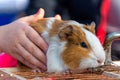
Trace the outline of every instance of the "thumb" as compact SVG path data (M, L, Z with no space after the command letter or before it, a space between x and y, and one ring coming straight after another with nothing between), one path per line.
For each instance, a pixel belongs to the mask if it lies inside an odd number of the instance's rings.
M29 24L38 20L44 17L45 12L44 9L40 8L36 14L24 17L19 19L19 21L27 22Z

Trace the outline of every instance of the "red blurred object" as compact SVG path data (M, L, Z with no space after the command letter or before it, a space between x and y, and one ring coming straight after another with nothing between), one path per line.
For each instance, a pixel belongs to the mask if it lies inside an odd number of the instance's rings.
M11 67L15 67L17 63L17 60L15 59L11 56L6 53L1 53L0 56L0 68Z
M106 36L106 32L107 20L109 10L110 6L110 0L103 0L101 7L100 13L101 17L100 23L98 27L97 34L98 37L101 43L103 44Z

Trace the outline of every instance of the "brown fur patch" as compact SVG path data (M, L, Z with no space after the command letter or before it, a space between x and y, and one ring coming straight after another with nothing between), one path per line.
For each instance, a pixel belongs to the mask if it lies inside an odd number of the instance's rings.
M56 20L56 18L52 25L52 29L50 30L49 35L51 37L57 34L58 34L59 29L64 23L64 21L60 20Z
M89 25L86 25L83 27L94 34L95 34L95 23L93 22Z
M61 30L60 31L58 34L59 38L62 40L66 40L70 37L68 36L71 36L74 29L75 28L71 25L69 25L67 26Z
M68 38L68 42L66 46L66 48L62 54L61 56L65 64L71 69L73 69L73 70L78 68L81 60L87 58L88 58L89 55L87 54L89 53L91 48L87 41L85 37L85 33L78 27L74 25L71 25L75 28L76 28ZM87 48L82 47L82 46L79 44L83 42L86 43L87 47Z
M48 20L47 18L45 18L38 20L38 21L31 24L30 26L35 29L38 33L41 33L46 30L45 27L46 29L46 24Z

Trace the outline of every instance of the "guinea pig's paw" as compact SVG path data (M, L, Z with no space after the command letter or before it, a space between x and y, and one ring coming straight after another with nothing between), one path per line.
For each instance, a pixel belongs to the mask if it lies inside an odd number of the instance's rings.
M35 69L33 69L32 72L36 73L37 72L41 72L43 71L37 68Z
M62 73L65 75L74 73L73 72L73 71L69 69L64 72Z

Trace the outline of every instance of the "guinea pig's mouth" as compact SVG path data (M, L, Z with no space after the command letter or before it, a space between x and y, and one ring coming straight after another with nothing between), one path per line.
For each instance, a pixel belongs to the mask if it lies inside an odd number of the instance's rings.
M83 60L80 62L80 69L82 69L93 68L103 65L101 63L97 63L99 62L95 59L88 58Z

